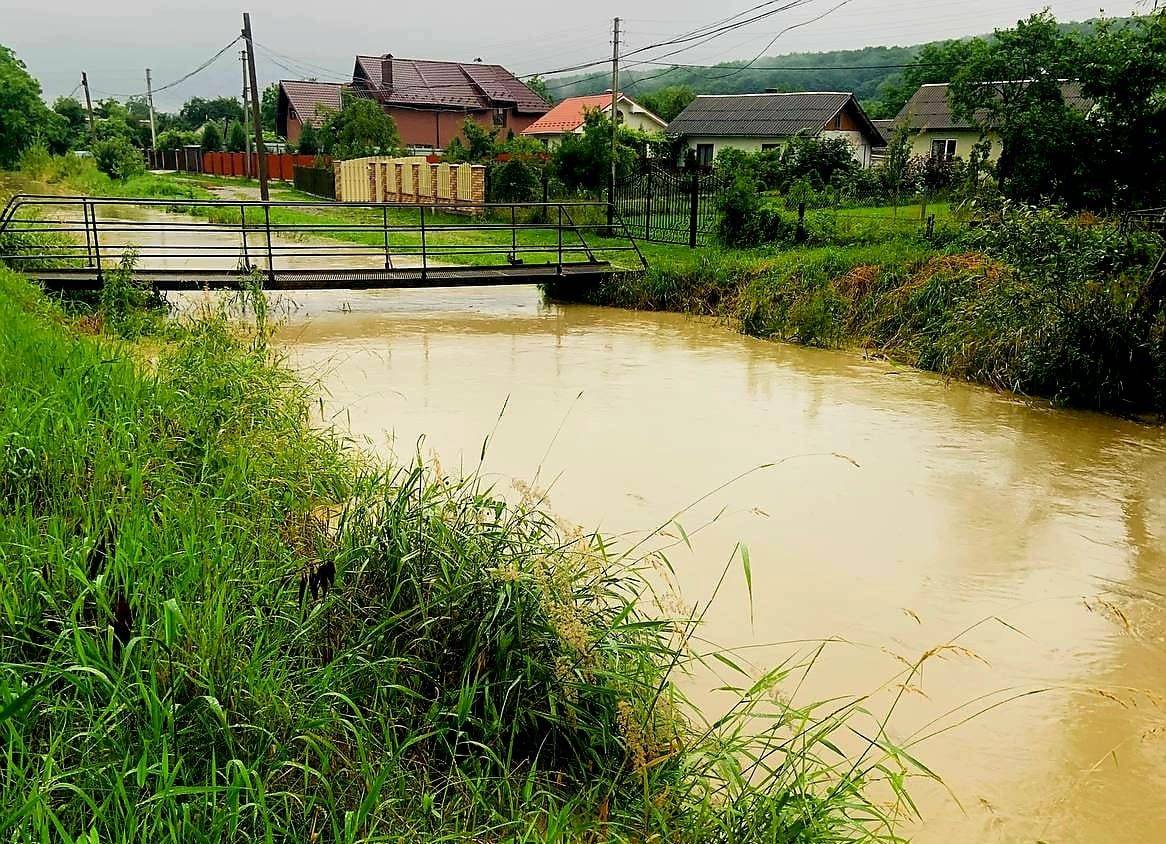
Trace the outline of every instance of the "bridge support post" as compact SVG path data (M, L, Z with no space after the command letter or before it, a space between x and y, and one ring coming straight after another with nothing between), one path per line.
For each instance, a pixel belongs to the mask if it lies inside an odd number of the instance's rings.
M274 282L275 278L271 235L270 212L270 204L264 203L265 228L267 256L268 264L268 277L270 282Z
M245 215L246 211L246 206L241 202L239 207L240 213L240 217L243 264L243 270L249 274L252 270L249 258L248 244Z
M563 272L563 206L558 204L557 237L558 263L556 270L556 274L561 276Z
M421 247L422 269L421 277L424 281L427 277L427 241L425 215L425 205L420 205L420 225Z

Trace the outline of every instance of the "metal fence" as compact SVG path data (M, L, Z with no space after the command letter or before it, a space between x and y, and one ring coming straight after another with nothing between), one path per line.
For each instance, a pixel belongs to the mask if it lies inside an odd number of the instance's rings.
M720 194L728 187L728 179L718 172L695 170L679 171L666 168L644 159L633 173L616 184L614 203L625 222L641 240L665 243L684 244L694 247L711 242L717 233Z
M335 199L336 183L335 171L330 167L296 166L293 169L293 183L296 189L309 194L331 199Z

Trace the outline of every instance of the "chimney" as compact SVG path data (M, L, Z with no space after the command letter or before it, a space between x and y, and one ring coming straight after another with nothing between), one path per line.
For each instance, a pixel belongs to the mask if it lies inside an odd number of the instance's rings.
M384 54L381 59L381 71L382 77L381 88L387 91L393 88L393 54Z

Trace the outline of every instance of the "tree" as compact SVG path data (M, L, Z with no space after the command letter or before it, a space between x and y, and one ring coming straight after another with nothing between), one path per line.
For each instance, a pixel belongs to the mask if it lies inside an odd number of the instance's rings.
M554 104L554 99L545 80L540 75L535 75L526 81L526 85L543 100L549 104Z
M120 136L114 136L94 143L92 151L98 169L116 179L125 180L144 171L144 163L141 151L133 146L128 139Z
M1051 14L1046 11L1019 22L1013 30L997 30L992 43L972 54L953 78L948 95L954 115L976 123L983 131L997 134L1003 147L997 165L997 176L1001 189L1010 197L1026 201L1050 198L1077 204L1083 199L1079 157L1086 150L1088 131L1084 114L1064 102L1062 86L1065 79L1075 79L1081 68L1081 40L1060 30Z
M25 148L39 142L51 147L59 146L59 139L67 133L65 120L47 107L41 98L41 86L28 72L23 62L9 49L0 45L0 168L14 165Z
M246 150L247 146L247 138L246 131L242 123L234 122L229 125L226 141L226 150L233 152L242 152Z
M157 140L157 148L163 150L174 150L192 144L199 143L198 136L193 133L183 131L175 129L170 129L159 133Z
M452 163L472 163L483 164L491 161L496 157L498 150L497 137L500 129L486 130L467 116L463 124L461 136L453 140L446 148L444 159Z
M317 131L311 122L306 122L303 126L299 139L297 149L300 154L309 155L315 155L319 153L320 149L320 144Z
M877 99L869 103L868 113L873 118L894 118L922 84L950 83L962 67L983 54L988 48L987 42L979 38L929 43L923 46L907 68L880 85Z
M608 182L611 164L611 121L598 110L591 110L585 115L582 133L565 135L553 152L551 165L555 174L569 190L600 191ZM640 137L621 126L617 138L617 178L627 174L634 168L639 152L637 145Z
M1123 22L1102 22L1094 39L1085 45L1081 76L1082 91L1094 104L1087 118L1096 135L1096 141L1092 146L1093 157L1085 172L1091 177L1089 189L1097 205L1107 200L1121 207L1161 206L1166 198L1166 13L1165 9L1127 25Z
M279 83L272 83L263 90L261 98L261 123L265 133L276 134L276 122L279 93Z
M203 151L212 152L217 152L222 150L223 143L222 134L214 122L208 122L204 127L202 132L200 144Z
M674 85L664 87L640 97L640 104L665 121L670 122L678 116L696 97L695 90L685 85Z
M401 151L401 140L395 123L377 101L357 96L347 96L340 111L328 113L320 133L323 150L341 159L362 157L372 155L392 155Z
M58 97L53 106L53 111L63 119L66 131L66 148L75 148L83 143L87 133L87 115L81 103L73 97Z
M184 129L197 130L210 120L222 124L224 120L231 120L243 122L245 118L241 104L238 100L230 97L221 97L210 99L195 97L188 100L179 110L178 119Z

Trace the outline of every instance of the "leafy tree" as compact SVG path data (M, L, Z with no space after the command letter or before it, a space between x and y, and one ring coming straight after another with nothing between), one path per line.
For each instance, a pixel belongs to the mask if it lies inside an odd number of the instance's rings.
M197 130L210 120L221 124L224 120L242 122L244 118L242 106L238 100L230 97L221 97L210 99L195 97L188 100L179 110L178 119L184 129Z
M68 97L58 97L53 106L53 111L59 115L65 122L66 135L68 148L73 148L83 143L87 133L87 116L84 108L80 102L74 98Z
M555 101L545 80L539 75L535 75L526 81L526 85L543 100L549 104L553 104Z
M246 131L242 123L234 122L229 125L226 141L226 150L233 152L242 152L246 150L247 146L247 138Z
M551 164L554 173L569 190L598 191L607 185L611 164L611 121L597 109L586 114L582 133L565 135L553 152ZM621 127L617 136L616 154L617 158L617 179L633 170L640 153L638 145L643 135Z
M317 131L312 123L308 122L303 125L299 139L297 151L301 154L308 155L315 155L319 153L320 149L320 144Z
M47 107L41 98L41 86L28 72L23 62L9 49L0 45L0 167L11 167L25 148L39 141L49 146L57 146L60 138L66 134L66 121Z
M279 93L279 83L270 83L263 91L260 102L261 122L264 132L274 134L276 130L276 122Z
M187 145L198 143L199 139L196 134L175 129L170 129L159 133L157 140L157 148L163 150L172 150L180 148Z
M1002 190L1010 197L1027 201L1049 196L1076 204L1082 200L1082 182L1077 176L1081 163L1077 158L1087 149L1089 133L1084 114L1064 102L1062 90L1063 80L1076 78L1081 69L1081 39L1063 32L1046 10L1018 23L1014 29L996 31L994 39L986 48L973 53L952 80L949 96L954 114L998 135L1003 149L997 164L997 176Z
M906 69L882 83L879 88L878 98L864 104L871 118L894 118L922 84L950 83L963 66L981 56L988 48L987 42L979 38L944 41L924 45Z
M471 163L482 164L490 162L496 157L498 150L497 137L500 129L487 130L471 119L467 117L463 125L461 136L455 139L448 144L443 158L452 163Z
M223 144L222 134L214 122L208 122L203 129L200 143L203 150L209 152L217 152L222 150Z
M670 122L678 116L696 97L696 92L690 87L686 85L673 85L664 87L644 95L638 99L642 105L665 121Z
M1095 103L1087 118L1097 138L1090 150L1092 157L1085 169L1090 179L1089 189L1095 204L1106 204L1107 200L1122 207L1161 206L1166 200L1166 8L1153 15L1140 18L1128 25L1118 22L1105 22L1100 25L1095 38L1085 44L1081 75L1083 93Z
M345 98L341 111L329 113L320 132L323 150L341 159L361 157L371 155L391 155L401 151L401 140L395 123L376 101L364 97L350 96Z

